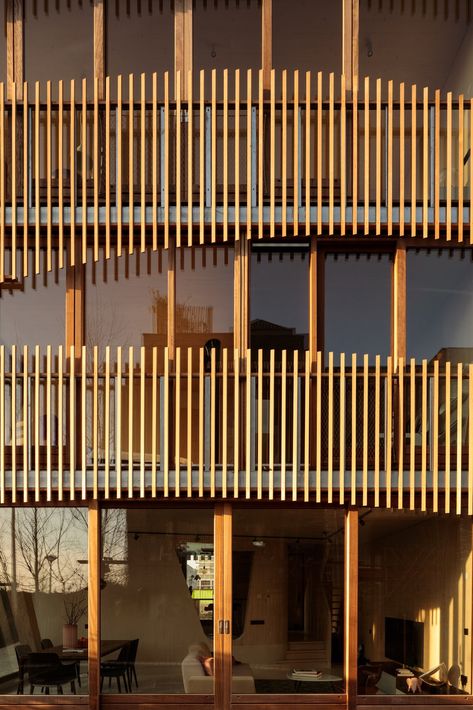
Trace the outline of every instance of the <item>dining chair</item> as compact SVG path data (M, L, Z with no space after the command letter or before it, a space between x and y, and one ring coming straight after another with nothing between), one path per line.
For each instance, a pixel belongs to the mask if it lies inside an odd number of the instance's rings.
M17 694L23 694L24 690L24 683L25 673L27 672L26 663L28 657L31 652L31 647L26 644L20 644L15 647L15 652L18 664L18 679Z
M62 665L69 666L74 666L76 677L79 687L81 687L80 666L80 661L78 662L72 661L74 662L66 662ZM46 650L54 647L52 640L48 638L43 638L40 643L42 650Z
M130 654L130 643L126 643L121 649L116 659L112 661L105 661L101 663L101 691L103 688L104 677L109 679L109 689L111 686L112 679L115 678L117 682L118 692L121 692L121 678L123 681L125 692L130 692L131 688L128 683L129 664Z
M129 644L129 650L128 673L128 684L131 693L133 677L137 688L138 688L138 683L136 669L135 665L136 661L137 652L139 643L139 639L132 639Z
M76 694L75 682L76 676L76 672L74 664L65 665L59 660L59 656L55 653L30 653L27 658L26 663L26 667L28 671L30 686L30 694L34 694L34 690L37 685L44 689L45 694L49 694L50 687L56 687L58 694L63 695L63 685L70 683L71 693Z
M41 639L40 643L41 647L42 650L46 650L53 647L53 643L51 639L47 638L43 638L45 639Z

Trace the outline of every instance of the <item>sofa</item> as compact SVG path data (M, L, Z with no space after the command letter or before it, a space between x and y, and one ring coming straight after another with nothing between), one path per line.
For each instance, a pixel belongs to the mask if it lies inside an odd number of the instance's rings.
M207 675L200 660L201 657L207 657L213 655L209 648L205 643L196 643L189 646L188 653L181 663L181 670L185 694L213 694L214 690L214 677ZM250 694L255 693L255 686L253 674L249 665L241 663L237 663L233 665L232 674L232 693L239 694Z

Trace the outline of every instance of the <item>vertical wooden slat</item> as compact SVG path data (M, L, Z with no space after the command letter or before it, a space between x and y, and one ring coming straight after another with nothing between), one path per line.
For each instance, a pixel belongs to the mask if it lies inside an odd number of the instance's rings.
M416 187L417 183L416 164L417 159L416 152L417 126L417 88L414 83L411 88L411 235L412 237L416 236Z
M116 485L116 495L117 499L121 499L122 479L122 347L118 345L116 353L116 376L115 380L116 394L116 412L115 417L116 421L115 440L116 440L115 449Z
M192 365L192 347L188 347L187 352L187 421L187 496L191 498L192 492L192 424L193 420L192 413L192 383L192 376L193 372Z
M405 440L404 391L404 358L400 357L398 361L398 438L397 447L398 469L398 508L402 510L404 499L404 444Z
M128 417L128 474L128 497L133 498L133 471L134 467L133 462L133 449L134 427L134 347L129 345L128 356ZM168 412L166 408L164 412Z
M345 235L346 223L346 162L347 158L346 153L346 89L345 84L346 80L344 75L342 73L341 80L341 91L340 126L340 232L343 237Z
M76 204L76 173L77 175L76 164L77 153L76 144L76 113L75 90L75 80L72 79L70 83L70 112L69 121L69 153L70 197L70 265L75 267L76 259L75 230L76 214L75 210Z
M61 79L58 84L58 141L57 145L58 157L57 161L58 179L58 229L59 257L59 268L63 268L64 244L64 211L63 178L64 174L63 165L64 137L64 113L63 90L63 82ZM26 132L23 139L26 144L28 133Z
M52 494L52 435L52 403L51 382L52 378L51 367L51 346L47 344L46 365L46 449L46 490L47 500L51 502Z
M333 393L334 389L333 374L333 352L329 352L328 357L328 417L327 427L328 431L327 448L328 455L327 476L327 500L330 504L332 502L333 480L333 459L334 441L333 436L334 422L333 401L334 397Z
M433 397L431 414L432 428L431 442L432 450L431 456L432 464L433 488L433 512L438 512L439 461L438 452L439 418L439 362L436 358L433 363L434 367L432 390Z
M58 459L58 500L63 501L63 346L59 344L58 351L58 368L57 391L57 437ZM24 427L24 439L26 438L25 433L27 431Z
M321 502L322 455L322 437L321 435L322 425L322 354L319 350L316 357L316 502Z
M258 238L263 238L263 212L264 176L264 105L263 82L263 69L260 69L258 75L259 80L258 89L258 136L257 140L258 154L258 177L257 181L258 187Z
M69 454L69 497L71 501L75 499L75 483L76 461L76 438L77 434L76 423L76 416L77 412L76 403L76 386L75 363L75 346L71 345L69 351L69 428L68 432L69 440L68 446Z
M212 348L211 353L210 382L210 493L212 498L215 498L216 447L216 373L216 359L215 348Z
M245 452L246 464L245 487L245 497L249 500L251 491L251 426L252 422L251 411L251 351L247 349L246 356L246 391L245 396L246 402L245 425Z
M216 69L212 69L211 78L211 240L213 244L216 240L216 209L217 167L217 93L217 86Z
M444 485L445 499L445 513L450 514L451 475L451 364L449 360L445 364L445 481Z
M345 438L346 420L346 386L345 365L346 361L344 352L340 354L340 368L339 372L340 382L339 380L340 403L339 422L340 420L339 439L340 460L339 463L339 486L340 504L343 505L345 501L345 460L346 442Z
M375 145L376 155L375 174L376 196L375 218L376 222L376 235L379 235L381 231L381 200L382 178L381 149L382 142L381 123L382 114L381 111L381 80L379 77L376 81L376 128Z
M391 79L388 83L388 93L387 138L386 136L387 144L387 211L388 235L392 235L393 225L393 83Z
M3 505L5 501L5 346L0 344L0 503ZM3 84L1 84L1 91L3 91ZM35 408L35 422L36 420L36 406Z
M199 431L199 497L203 497L204 487L204 353L203 348L199 348L199 378L198 382L199 398L199 421L198 419Z
M199 243L204 244L204 237L205 215L204 208L205 202L204 198L205 194L205 106L204 102L205 94L205 77L204 70L200 70L200 77L199 114L199 183L200 187L199 196Z
M305 91L306 95L305 124L305 215L306 219L305 236L310 237L311 217L310 211L311 203L311 196L310 194L311 186L310 182L311 178L311 74L309 70L306 74L306 87Z
M304 423L304 496L304 502L309 502L309 484L310 456L310 404L310 393L311 389L310 384L310 378L311 362L310 351L306 350L305 355L304 384L304 415L303 419Z
M409 454L410 458L409 495L409 508L414 511L415 505L415 464L416 442L416 368L415 359L411 357L410 364L410 450Z
M111 206L110 197L110 180L111 176L110 163L110 152L111 126L110 117L111 113L110 102L110 77L107 76L105 80L105 144L104 148L105 152L105 258L110 259L110 210Z
M17 109L16 89L15 82L12 86L11 103L11 151L12 159L10 164L11 168L11 252L12 256L11 261L11 278L16 280L17 248L17 201L16 197L17 189L17 176L16 172L17 164L17 149L16 145L17 133ZM48 267L50 256L50 232L49 219L48 222ZM50 136L50 120L48 123L47 135Z
M233 492L234 498L238 498L239 490L239 463L240 459L239 455L240 447L240 407L239 403L240 391L240 363L239 350L235 348L234 353L234 481Z
M452 112L452 92L447 92L446 135L446 239L451 240L451 218L452 196Z
M176 124L175 145L175 164L176 186L176 243L177 247L181 247L181 149L182 133L181 124L182 120L181 111L181 71L177 69L176 74L175 88L176 108L176 116L175 120Z
M141 75L140 106L140 187L141 198L140 205L141 229L141 252L144 252L146 247L146 76L143 72ZM180 126L180 110L178 113L178 122ZM180 198L180 189L179 191L179 200ZM179 216L180 218L180 209ZM180 159L179 164L180 167ZM177 163L176 168L177 171ZM179 225L180 228L180 220Z
M23 404L23 419L22 423L23 429L23 502L27 502L29 497L28 492L29 456L28 452L31 444L31 434L29 430L29 372L28 368L29 360L29 349L26 344L23 348L23 390L22 394ZM60 477L60 500L62 500L62 474ZM0 466L2 465L1 454L0 452ZM62 434L62 426L58 429ZM60 412L62 411L60 407Z
M357 359L356 352L352 354L351 382L352 386L351 397L351 503L353 506L356 502L356 473L357 469L356 464L356 455L357 451L356 442L356 435L357 425L356 418L357 394L356 390L357 380Z
M92 425L93 429L92 436L93 476L93 495L95 501L98 496L98 439L99 413L98 409L99 405L98 400L98 346L94 345L93 348L93 384Z
M35 502L40 501L40 347L36 344L35 349L34 366L35 366L34 389L34 468L35 490ZM4 421L5 406L3 402L3 412L2 421ZM2 386L2 396L3 398L4 389Z
M329 235L332 235L334 231L334 74L330 72L329 79L329 143L328 147L329 173Z
M180 447L181 433L180 425L181 419L181 348L177 346L175 354L175 394L174 398L175 418L175 485L175 496L180 497L180 463L181 451Z
M270 236L273 237L275 232L275 157L275 131L276 127L275 122L275 70L272 68L270 78Z
M346 680L347 698L347 710L355 710L357 703L357 680L358 668L357 664L358 654L358 625L359 621L358 612L358 572L359 568L358 559L360 519L358 509L349 509L345 511L344 588L344 636L345 640L344 659L344 672Z
M154 251L157 250L158 240L158 108L157 104L158 100L157 89L157 73L153 71L152 78L152 138L151 142L152 178L152 246Z
M121 256L122 250L122 243L123 229L122 224L123 220L122 201L122 158L123 130L122 125L123 121L122 112L122 76L118 74L117 81L117 105L116 109L117 135L116 139L117 143L117 148L116 187L116 198L117 220L117 256Z
M193 119L194 115L193 106L193 78L192 71L188 70L187 89L188 106L187 127L188 136L187 157L188 183L187 187L188 197L188 214L187 218L188 224L188 246L192 246L193 240L193 180L194 164L193 160L194 148L194 140Z
M423 94L423 237L428 238L428 212L429 190L429 116L428 93L428 87L424 87Z
M288 126L287 117L287 70L283 70L282 75L282 84L281 88L282 94L282 99L281 118L282 122L281 129L281 173L282 193L281 198L282 220L282 237L287 236L287 130Z
M386 483L386 507L391 508L392 482L392 435L393 413L392 380L392 374L393 370L392 363L392 358L390 355L387 359L386 388L386 412L385 435L385 439Z
M404 236L405 212L405 86L404 82L400 82L399 103L399 185L399 235Z
M103 426L104 434L104 439L103 443L104 451L104 495L107 500L110 496L110 392L110 346L107 345L105 349L105 364L104 399L104 403L103 407L104 411L104 422ZM108 80L107 76L106 83Z
M270 349L270 356L269 383L268 419L269 417L269 454L268 458L269 466L269 477L268 496L271 501L274 497L274 422L275 414L274 405L275 377L275 353L274 349Z
M38 81L35 84L35 110L34 133L34 168L35 190L35 266L34 273L39 275L40 267L40 236L41 226L40 203L40 100L40 85ZM2 182L0 185L0 191L3 195L1 200L3 217L4 220L4 157L4 133L3 129L4 113L4 109L2 97L0 97L0 131L2 134L1 144L3 152L2 166L0 175Z
M129 209L128 216L128 253L132 254L134 250L134 139L135 135L134 126L134 76L131 72L129 75L128 100L128 205ZM167 114L166 128L168 131L169 121L169 111ZM165 171L167 166L169 158L169 152L165 159ZM168 177L165 184L168 185Z
M86 500L87 490L87 424L88 420L87 413L87 350L86 346L81 346L81 394L80 417L81 456L81 495L83 500Z
M263 482L262 478L263 468L263 350L258 348L257 392L257 498L262 499Z
M380 495L380 417L381 395L380 357L379 355L376 355L375 362L375 395L374 428L374 503L375 507L379 507Z
M473 97L470 100L470 137L469 141L470 151L473 151ZM473 244L473 202L470 195L470 203L469 214L470 220L469 224L470 238L470 244ZM473 160L470 159L469 162L470 167L469 174L469 178L470 192L473 188Z
M17 499L17 436L16 432L17 418L16 394L17 384L17 352L16 345L12 345L11 350L11 380L10 403L11 433L11 491L12 503L16 503ZM50 346L48 345L46 395L46 413L48 434L47 439L48 462L47 475L47 490L48 500L51 500L51 478L50 445L50 408L51 400L50 396L51 370ZM12 99L17 95L13 90Z
M355 236L358 232L358 171L359 167L358 154L359 129L358 118L358 76L353 77L352 106L352 232Z
M240 69L235 69L235 104L234 131L235 135L234 142L234 179L235 187L234 200L235 216L234 220L235 228L235 240L240 239L240 112L241 108L240 103Z
M51 82L47 80L46 103L46 175L47 197L47 259L47 268L48 272L52 270L52 187L51 178L52 166L51 162L52 156L52 122L51 99Z
M82 217L82 264L86 263L87 259L87 80L84 76L82 80L82 109L81 118L82 124L81 129L81 167Z
M93 193L94 215L94 262L98 261L99 255L99 124L98 93L98 77L94 76L94 96L93 119Z
M169 410L169 352L168 347L164 347L164 372L163 383L164 391L162 416L164 416L163 428L164 441L160 442L162 468L163 472L163 494L166 499L169 495L169 437L170 433Z
M297 482L299 455L299 430L298 426L299 418L298 369L298 358L299 352L294 349L293 356L293 424L292 431L293 435L292 448L292 500L297 501ZM331 495L331 490L328 494Z
M421 510L426 511L427 485L427 442L428 420L428 390L427 367L427 360L423 358L422 363L421 406Z
M364 189L364 234L369 235L369 211L370 169L370 81L368 75L364 81Z
M164 157L163 155L164 163L164 245L167 250L169 243L169 232L170 228L169 219L169 199L170 159L170 121L169 98L169 72L164 72ZM200 140L203 140L202 135Z
M28 213L29 199L29 186L30 168L28 163L30 134L29 127L28 83L25 81L23 85L23 176L23 277L29 276L28 239L29 217ZM62 250L60 250L60 267L63 267L62 256Z
M457 183L458 195L458 241L463 242L463 217L464 195L464 96L460 95L458 100L459 104L458 111L458 179Z
M153 345L152 352L152 366L151 387L152 391L151 412L151 494L154 499L157 493L157 437L159 429L158 428L158 413L157 409L158 405L158 389L157 366L157 347Z
M228 459L228 349L224 347L222 358L222 498L226 499L227 495Z
M435 125L434 134L434 235L435 239L439 239L440 235L440 126L441 121L440 102L440 90L435 90L435 97L434 120Z
M457 389L456 393L457 405L456 418L457 422L456 431L456 514L461 515L462 479L462 459L463 437L463 367L462 363L457 363Z
M101 574L101 539L101 510L97 501L90 501L88 515L88 575L89 579L88 588L88 604L87 608L88 622L88 673L89 703L91 710L99 710L100 704L100 661L101 657L100 650L101 622L100 588Z
M281 448L281 500L285 500L286 494L286 426L287 404L287 398L286 394L287 390L287 352L284 348L281 355L281 440L280 444Z
M140 351L140 428L139 432L140 458L140 497L144 499L145 493L145 440L146 394L146 350L144 346L141 346Z
M229 157L228 153L229 149L228 144L229 133L228 112L228 69L224 69L223 76L223 240L228 242L228 161Z
M470 517L473 513L473 364L470 363L468 367L468 514Z
M4 282L5 272L5 111L4 84L2 81L0 84L0 282ZM37 259L39 263L39 255ZM39 236L37 238L39 242Z
M363 463L362 498L362 505L366 507L368 499L368 418L369 414L368 407L369 368L369 356L364 353L363 372L363 454Z
M294 123L293 132L294 136L293 147L293 229L294 236L298 236L299 224L299 143L300 139L299 132L299 70L294 70L293 89L294 93L293 110L293 117Z

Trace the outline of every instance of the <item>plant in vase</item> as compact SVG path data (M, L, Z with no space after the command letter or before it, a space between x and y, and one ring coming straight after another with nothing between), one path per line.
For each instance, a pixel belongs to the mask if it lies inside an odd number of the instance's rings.
M87 600L81 595L64 601L65 613L66 622L63 627L63 647L68 648L78 648L78 623L85 614L87 610Z

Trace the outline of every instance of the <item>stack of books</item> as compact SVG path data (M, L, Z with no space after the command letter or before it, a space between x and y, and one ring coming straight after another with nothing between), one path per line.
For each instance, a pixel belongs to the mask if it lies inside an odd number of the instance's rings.
M322 676L322 672L317 670L313 669L293 668L292 671L292 675L294 679L302 680L307 679L313 679L318 678Z

